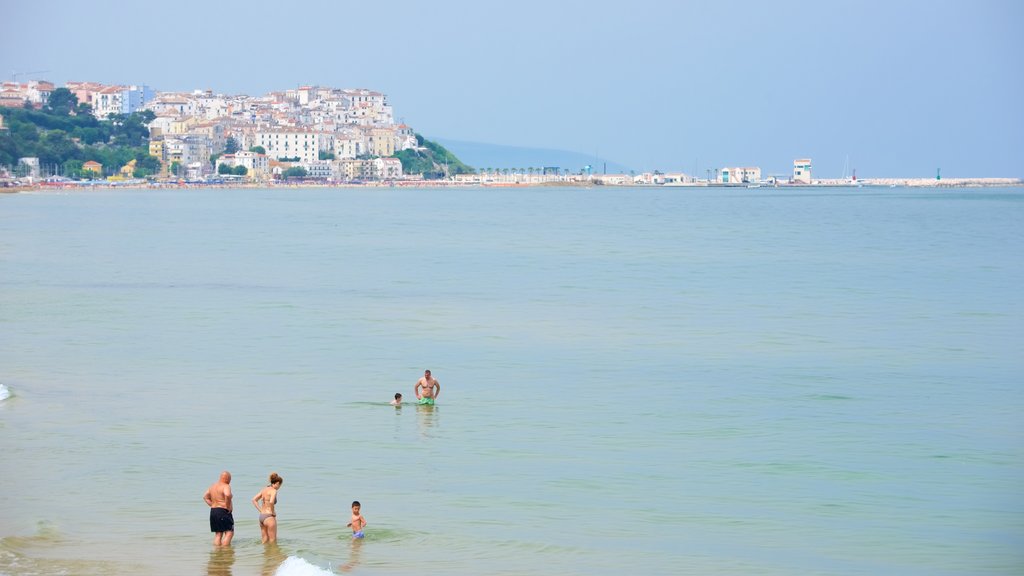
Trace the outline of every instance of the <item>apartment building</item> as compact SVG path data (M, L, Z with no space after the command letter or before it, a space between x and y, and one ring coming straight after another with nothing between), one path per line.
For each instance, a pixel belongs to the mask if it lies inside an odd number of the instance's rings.
M150 156L157 158L163 162L165 157L164 141L162 137L154 137L150 139L148 151Z
M100 119L104 119L114 114L120 114L122 111L122 102L125 91L124 87L120 86L106 86L93 94L93 115Z
M154 91L149 87L145 85L137 86L133 85L122 89L121 102L121 108L120 112L124 114L129 114L140 111L144 108L145 104L154 99L155 95Z
M218 122L209 121L205 121L197 124L188 131L189 134L205 136L209 139L211 148L216 152L223 151L226 147L226 143L227 137L225 133L224 125Z
M349 182L365 178L365 162L361 160L351 159L334 160L334 179L338 181Z
M298 162L310 162L318 160L320 151L330 152L330 141L323 133L300 129L279 129L256 132L253 139L254 145L263 147L268 157L277 160L285 158L298 158Z
M397 145L396 133L393 127L387 128L369 128L365 130L365 137L368 149L368 153L373 156L392 156L396 151L396 143Z
M202 167L211 169L209 159L214 152L209 137L197 135L184 135L179 137L168 137L164 139L163 151L164 155L163 161L169 165L176 162L183 166L191 166L198 163Z
M335 175L332 161L328 160L315 160L313 161L307 161L298 163L298 165L306 170L307 177L315 179L333 179Z
M368 153L366 143L361 132L357 133L352 133L344 132L339 134L335 134L332 140L332 150L336 159L351 159Z

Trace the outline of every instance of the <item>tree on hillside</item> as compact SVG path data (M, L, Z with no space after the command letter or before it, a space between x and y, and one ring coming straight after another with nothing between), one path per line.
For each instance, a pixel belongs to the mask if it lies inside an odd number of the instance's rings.
M67 116L78 107L78 97L66 87L61 87L52 91L46 104L44 109L55 114L62 116Z
M36 153L39 158L41 163L45 165L54 164L62 164L66 159L81 158L81 151L77 145L72 141L64 131L60 130L53 130L46 133L40 140Z
M226 154L235 154L240 149L239 145L237 141L234 137L229 136L226 140L224 152Z
M111 114L109 118L112 129L112 142L113 146L136 147L148 144L149 131L146 125L155 120L155 113L149 110L134 112L130 114Z

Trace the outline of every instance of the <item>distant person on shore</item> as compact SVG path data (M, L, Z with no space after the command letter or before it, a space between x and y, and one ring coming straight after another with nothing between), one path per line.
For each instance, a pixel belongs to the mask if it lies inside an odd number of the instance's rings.
M211 485L205 493L203 499L210 508L210 524L211 530L214 534L213 545L218 546L230 546L234 533L232 494L230 486L231 474L227 471L222 471L218 481Z
M363 530L367 523L365 518L361 514L361 505L359 501L353 501L351 507L352 513L350 522L346 526L352 529L354 539L360 539L364 538L364 534Z
M402 394L400 393L395 393L394 398L395 399L390 402L391 405L396 406L400 406L401 404L402 398Z
M440 389L439 381L431 376L431 372L429 369L424 371L424 376L419 379L414 387L414 391L420 405L433 405L439 395Z
M277 537L276 503L278 491L283 483L283 479L275 472L269 475L269 485L261 490L251 501L259 513L259 522L262 543L276 543Z

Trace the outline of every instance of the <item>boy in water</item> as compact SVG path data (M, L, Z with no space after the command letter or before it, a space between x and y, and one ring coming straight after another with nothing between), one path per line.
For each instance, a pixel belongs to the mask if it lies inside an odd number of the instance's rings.
M400 393L395 393L394 398L394 399L390 404L394 406L400 406L401 404L402 398L402 394Z
M351 506L352 512L351 521L346 526L351 527L353 532L353 539L360 539L364 538L364 534L363 530L367 523L365 518L360 513L361 505L359 501L354 501Z

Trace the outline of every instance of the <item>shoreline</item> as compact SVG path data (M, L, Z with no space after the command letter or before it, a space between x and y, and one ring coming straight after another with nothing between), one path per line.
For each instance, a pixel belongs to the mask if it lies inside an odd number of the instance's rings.
M107 190L122 189L142 190L201 189L248 189L297 188L398 188L409 187L432 188L652 188L679 189L760 189L885 188L989 188L1024 187L1024 179L1002 178L952 178L944 180L903 178L883 178L857 182L835 181L821 181L810 184L798 183L758 184L696 183L648 184L615 184L602 182L598 177L591 180L520 182L413 181L396 181L365 183L330 183L320 182L274 183L204 183L200 182L180 183L163 182L149 183L40 183L29 185L0 187L0 194L13 194L27 192Z

